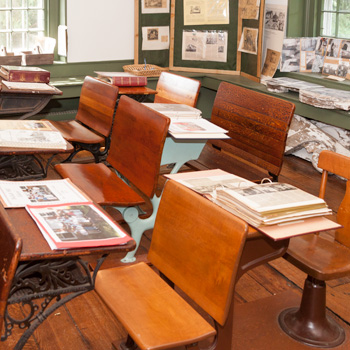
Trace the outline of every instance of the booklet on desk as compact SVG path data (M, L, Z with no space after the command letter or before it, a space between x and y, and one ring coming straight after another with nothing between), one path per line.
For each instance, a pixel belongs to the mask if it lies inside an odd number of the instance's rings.
M25 207L27 205L47 205L60 204L70 202L87 202L92 201L83 193L68 179L59 179L57 180L27 181L0 181L0 200L4 207L7 208Z
M34 130L49 131L53 131L57 130L53 128L49 121L35 120L9 120L1 119L0 122L0 130L6 130L10 129L13 130L17 129L22 130Z
M27 205L26 209L38 226L44 237L53 250L62 249L83 248L105 246L120 245L125 244L132 239L100 209L94 204L90 202L85 202L81 203L72 203L58 204L50 206L46 205L40 206Z
M144 105L160 113L165 115L173 120L173 119L177 120L178 119L192 119L201 118L202 116L202 112L198 109L184 104L158 103L141 103Z
M164 175L165 177L177 181L201 194L226 210L241 218L265 234L276 240L293 237L298 235L340 228L341 225L322 217L332 213L323 200L306 192L286 184L274 183L274 186L263 186L268 184L259 185L229 173L218 169L213 170ZM256 209L260 207L260 213L265 213L268 217L260 216L246 208L250 205ZM225 193L239 193L239 198L246 195L242 202L237 199L237 195L234 195L235 201Z
M22 148L63 149L67 149L67 143L59 131L54 131L33 130L11 129L6 129L4 130L0 130L0 147Z
M201 118L190 118L185 120L175 120L171 121L169 128L169 132L174 138L183 139L222 139L229 138L228 134L227 136L228 131L212 123L205 119Z

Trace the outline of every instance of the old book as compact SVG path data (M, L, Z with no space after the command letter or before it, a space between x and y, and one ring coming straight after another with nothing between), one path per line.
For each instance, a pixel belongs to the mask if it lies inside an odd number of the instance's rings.
M54 131L31 130L11 129L7 129L5 130L0 130L0 147L15 148L21 148L56 149L67 149L67 143L59 131Z
M185 119L173 120L169 127L169 132L174 138L181 139L221 139L230 138L227 134L228 130L224 129L209 121L205 119L201 118L191 118L184 120Z
M331 212L324 200L312 195L293 186L279 183L256 184L245 179L218 169L201 171L165 175L165 177L179 182L204 196L226 210L239 217L273 239L277 240L314 232L318 232L342 227L340 225L323 217Z
M114 85L119 86L146 86L147 84L147 77L143 76L137 76L130 73L124 72L96 72L98 71L94 72L98 75L98 78L106 81Z
M198 109L184 104L158 103L142 103L149 108L154 110L172 119L182 119L182 118L186 119L190 118L194 119L203 117L202 116L202 112Z
M50 83L50 72L41 68L37 67L19 66L14 66L2 65L0 69L0 76L4 79L8 81L15 82L24 82L45 83Z
M13 208L24 207L27 205L47 205L60 204L70 202L87 202L91 201L87 196L68 179L59 179L57 180L27 181L0 181L0 200L5 208Z
M119 245L124 244L133 239L96 205L91 202L83 202L81 203L67 203L51 205L27 205L26 209L38 226L44 237L52 249L67 249Z
M1 83L1 91L12 92L32 93L51 94L61 94L60 90L46 83L40 83L18 82L14 82L2 80Z

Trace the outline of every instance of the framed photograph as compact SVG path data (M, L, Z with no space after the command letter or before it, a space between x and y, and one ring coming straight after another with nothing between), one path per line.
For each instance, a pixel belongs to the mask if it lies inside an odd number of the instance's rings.
M141 3L141 10L142 14L150 14L165 13L169 13L170 9L169 2L170 4L170 0L142 0Z

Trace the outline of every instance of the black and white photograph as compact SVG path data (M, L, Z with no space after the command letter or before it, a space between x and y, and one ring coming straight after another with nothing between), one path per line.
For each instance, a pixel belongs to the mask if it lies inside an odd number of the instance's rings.
M328 44L326 54L326 56L333 57L338 57L339 55L342 42L342 40L340 39L330 38Z
M343 40L341 44L340 58L346 59L350 59L350 40Z
M284 72L296 72L300 71L300 38L286 38L288 39L284 39L283 43L281 61L281 71Z
M169 4L170 0L142 0L141 3L141 12L144 14L167 13L169 13Z
M265 12L265 28L268 29L273 30L284 31L285 27L286 13L282 11L278 11L270 10Z

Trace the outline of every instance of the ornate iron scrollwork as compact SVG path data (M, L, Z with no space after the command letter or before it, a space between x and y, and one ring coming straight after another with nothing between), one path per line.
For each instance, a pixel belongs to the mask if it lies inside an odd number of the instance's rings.
M12 333L12 329L16 326L22 329L28 328L18 343L15 349L21 349L27 340L38 326L54 311L62 305L77 296L93 289L96 275L98 270L106 256L102 256L99 260L92 276L88 267L88 263L79 258L73 258L27 262L23 262L18 266L14 280L11 289L4 318L5 332L1 339L3 341L7 339ZM11 307L14 304L21 304L21 314L12 314ZM45 299L39 303L38 299ZM57 301L52 304L55 299Z

